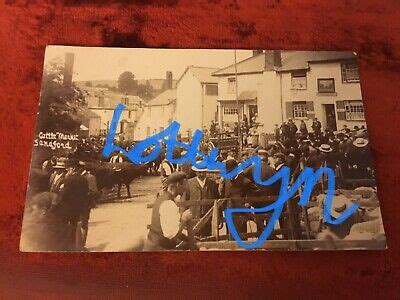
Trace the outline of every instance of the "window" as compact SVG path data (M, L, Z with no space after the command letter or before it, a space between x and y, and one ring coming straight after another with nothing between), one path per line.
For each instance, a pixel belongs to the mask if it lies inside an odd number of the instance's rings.
M146 136L150 136L150 127L147 127L146 130Z
M151 107L148 107L148 117L151 118Z
M224 107L224 114L229 115L233 115L238 113L238 109L236 108Z
M306 71L297 71L299 72L294 72L290 75L292 76L291 81L291 85L292 89L306 89L307 87L307 82Z
M236 81L235 77L231 77L229 78L228 79L228 91L226 92L231 93L235 93L236 91Z
M334 93L335 91L335 85L334 78L325 78L323 79L317 79L318 87L318 92L321 93Z
M359 71L357 63L344 63L341 65L342 73L342 82L350 83L353 82L359 82Z
M293 103L293 117L296 118L307 118L307 106L305 101L296 101L294 102Z
M362 101L345 101L345 110L346 120L365 120L364 114L364 110L363 106Z
M216 84L206 84L205 87L205 94L208 95L218 95L218 85Z

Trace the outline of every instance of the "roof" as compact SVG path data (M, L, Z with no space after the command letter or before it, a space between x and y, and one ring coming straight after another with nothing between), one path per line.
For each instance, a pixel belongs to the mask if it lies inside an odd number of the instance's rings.
M87 118L89 119L96 118L100 118L100 116L96 113L90 109L85 109L82 111L82 115Z
M114 108L120 103L123 101L120 101L126 98L128 99L129 104L140 104L141 100L142 101L140 97L139 96L131 95L127 95L119 93L109 92L104 94L104 96L109 99L109 107Z
M309 63L318 62L323 62L340 61L345 60L356 59L356 55L354 52L346 51L282 51L282 67L277 70L280 71L286 71L304 69L309 69Z
M239 74L254 73L261 73L264 71L265 59L264 53L262 53L248 58L237 63L237 73ZM213 73L213 76L230 75L236 74L235 73L235 64L232 64Z
M346 51L281 51L282 61L282 67L275 69L277 71L287 71L305 69L309 69L309 63L318 62L324 62L348 60L352 60L356 59L356 55L354 52ZM237 63L237 74L262 73L265 69L265 52L246 59ZM219 70L213 73L213 76L218 76L235 75L235 65L233 64L229 66Z
M177 95L177 90L175 89L169 89L167 90L166 90L156 97L148 102L146 105L147 106L159 106L168 105L171 103L176 101Z
M189 70L200 83L213 83L217 84L218 82L217 78L213 77L212 74L219 69L215 68L203 67L195 66L188 66L178 80L177 85L178 83Z
M75 84L79 87L84 90L101 89L107 90L109 88L105 87L101 88L102 87L98 87L98 85L113 87L117 88L118 86L118 81L116 80L86 80L82 81L74 81ZM154 78L152 79L136 79L138 84L147 84L148 81L151 86L152 86L154 90L160 90L163 88L164 82L167 80L164 78ZM92 87L88 87L86 86L86 82L90 82L92 83ZM174 86L175 88L177 79L173 79L173 88Z
M80 118L82 122L82 125L86 126L84 127L89 127L89 124L91 119L99 118L101 117L90 109L86 108L84 108L80 110L78 114L80 115Z

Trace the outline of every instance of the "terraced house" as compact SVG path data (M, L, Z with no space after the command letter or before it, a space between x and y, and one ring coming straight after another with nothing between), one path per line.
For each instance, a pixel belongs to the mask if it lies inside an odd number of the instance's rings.
M345 125L351 128L365 125L364 111L359 80L359 72L355 54L351 52L325 51L255 51L252 57L237 63L237 84L235 73L235 64L212 73L218 80L218 118L220 124L237 122L236 86L238 90L239 108L241 116L246 115L249 121L256 112L263 132L272 132L275 124L280 124L289 118L293 118L298 125L304 119L310 131L312 120L315 116L321 121L323 128L329 126L335 130L339 130Z

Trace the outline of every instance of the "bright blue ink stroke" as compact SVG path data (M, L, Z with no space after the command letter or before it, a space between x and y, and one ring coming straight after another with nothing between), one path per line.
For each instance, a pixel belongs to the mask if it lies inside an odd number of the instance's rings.
M113 151L120 151L131 160L135 164L147 163L153 161L160 155L162 148L162 141L166 146L166 159L172 163L177 164L191 163L194 166L200 169L219 170L221 177L228 179L232 179L249 167L253 165L253 178L256 183L260 185L267 186L281 180L280 192L277 200L272 204L259 208L229 208L224 211L228 229L237 243L242 247L248 249L252 249L260 247L267 239L272 232L281 214L286 203L302 188L302 193L298 204L302 206L306 205L311 195L313 189L320 177L326 174L328 181L328 187L326 197L324 203L323 215L326 222L335 225L340 224L356 211L359 205L353 203L338 219L333 219L330 213L334 194L335 184L335 176L334 172L331 168L323 167L314 172L312 168L305 168L299 175L294 183L290 187L290 169L284 165L278 172L266 180L261 180L261 160L259 156L253 156L240 163L237 167L228 172L225 163L217 161L218 153L218 148L211 148L209 156L202 152L199 148L203 135L202 131L196 129L190 144L177 141L180 125L178 122L174 121L166 128L162 131L138 143L129 151L126 150L114 144L114 138L120 117L125 106L120 103L115 110L103 152L104 157L109 157ZM265 213L272 211L272 215L269 220L267 225L257 240L248 244L241 239L234 225L233 218L233 213ZM185 149L187 153L180 157L174 157L174 150L178 147ZM148 153L144 156L146 149ZM197 157L201 158L200 162Z

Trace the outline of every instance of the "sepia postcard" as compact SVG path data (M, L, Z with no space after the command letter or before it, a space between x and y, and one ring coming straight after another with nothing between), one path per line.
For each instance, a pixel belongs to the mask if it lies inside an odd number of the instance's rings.
M237 250L327 250L386 249L386 240L377 192L373 162L361 91L362 80L355 52L325 51L110 48L90 47L47 46L46 51L20 244L20 250L26 252L95 252Z

